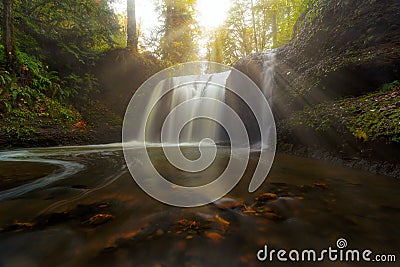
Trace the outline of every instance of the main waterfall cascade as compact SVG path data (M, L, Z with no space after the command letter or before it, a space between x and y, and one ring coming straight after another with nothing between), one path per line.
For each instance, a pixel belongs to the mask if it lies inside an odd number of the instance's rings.
M224 128L215 120L205 118L200 115L206 111L215 115L223 119L224 113L221 103L232 105L226 101L226 94L232 85L227 84L227 80L236 73L229 69L221 72L209 74L178 76L169 77L158 82L154 87L150 95L150 100L145 109L150 117L140 120L140 128L145 130L133 138L140 143L144 142L150 144L177 145L177 138L175 135L176 129L183 118L188 116L194 119L183 126L179 131L178 143L181 145L194 145L205 139L210 139L219 144L226 144L231 142ZM263 81L260 89L271 106L274 84L274 73L275 57L273 53L268 53L263 68ZM257 121L257 128L261 129L276 130L271 128L270 121L271 118L263 112L263 104L260 98L260 106L252 107L262 114L262 121ZM182 105L179 110L181 112L171 112L177 107L189 100L198 100L189 105ZM268 147L272 140L263 140L264 144L260 144L258 139L256 147ZM240 83L235 83L234 87L241 86ZM218 100L213 102L206 101L210 99ZM267 133L268 138L271 135ZM242 86L246 86L247 82ZM245 120L246 116L241 120ZM170 88L174 89L169 91Z
M141 122L147 125L141 125L146 131L145 141L152 143L157 143L160 139L161 128L166 132L164 136L163 143L170 144L175 144L176 138L174 133L179 121L182 121L183 117L189 114L191 118L195 118L207 111L217 115L223 113L219 102L225 102L225 87L226 81L231 72L226 71L221 73L198 75L194 75L174 77L161 81L155 88L152 94L150 103L155 103L158 98L161 102L152 107L149 105L150 116L148 120ZM200 118L187 123L180 133L179 143L188 144L199 143L203 138L208 138L217 142L222 140L221 127L217 122L204 118ZM171 114L170 123L164 123L167 115L179 105L191 99L199 100L192 105L185 105L180 109L180 113L176 112ZM165 95L163 99L162 93L164 88L174 88L172 93ZM214 99L218 101L211 104L205 99ZM141 135L140 139L144 139Z

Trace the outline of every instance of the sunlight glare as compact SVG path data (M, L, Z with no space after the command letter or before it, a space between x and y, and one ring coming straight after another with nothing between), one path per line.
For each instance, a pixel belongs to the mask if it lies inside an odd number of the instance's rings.
M227 13L231 6L231 0L197 0L197 4L196 9L198 22L200 26L210 30L214 29L222 25L227 17ZM155 6L152 1L144 0L136 0L136 13L138 21L143 31L149 31L155 27L159 24L158 16L155 10ZM126 14L126 0L116 0L112 5L117 14Z
M136 0L136 13L137 21L140 26L141 31L147 32L150 31L159 24L158 15L155 10L155 6L153 1L143 0ZM117 14L124 14L126 17L126 0L117 0L111 5Z
M197 0L197 6L199 25L207 29L214 29L222 25L227 17L227 13L231 6L231 0Z

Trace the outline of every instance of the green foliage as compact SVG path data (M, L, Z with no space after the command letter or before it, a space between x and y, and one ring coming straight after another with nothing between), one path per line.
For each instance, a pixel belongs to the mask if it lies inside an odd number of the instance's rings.
M380 92L389 92L395 90L395 89L400 87L400 81L398 80L396 80L391 83L385 84L383 85L379 88Z
M1 70L0 73L0 88L10 88L12 86L12 82L13 80L9 72L5 70Z
M310 3L310 0L254 0L254 5L252 8L250 0L235 0L229 12L228 17L224 25L210 34L208 45L208 59L214 61L230 65L233 65L238 59L246 57L255 52L264 52L285 44L292 38L293 33L296 22L300 16L306 9ZM251 18L254 14L254 20Z
M52 135L64 131L67 135L78 128L82 130L86 124L79 113L72 107L71 102L77 107L86 107L94 102L91 97L98 91L98 83L93 73L95 65L99 57L116 45L115 41L123 39L117 19L109 4L112 0L69 0L59 1L37 0L14 0L13 17L15 36L17 67L13 68L6 66L4 48L0 43L0 145L7 141L20 144L24 141L36 139L46 133Z
M399 81L383 85L377 92L360 97L344 99L339 101L321 104L314 107L307 107L302 111L294 114L286 123L288 130L300 126L308 127L317 131L324 132L334 129L338 131L342 128L347 130L356 138L363 141L372 141L380 139L400 143L400 85Z
M66 90L62 90L63 97L68 98L74 97L78 101L81 103L86 102L90 102L92 101L90 97L92 93L98 92L98 84L97 79L94 75L90 73L86 73L82 75L78 75L74 73L72 73L67 76L64 79L68 89Z
M58 127L67 127L65 131L71 131L74 124L82 120L80 114L71 108L67 108L63 106L58 102L50 99L43 95L40 96L43 98L38 98L34 104L29 105L20 100L16 108L10 108L8 112L3 113L3 107L0 106L0 115L2 119L0 123L0 136L3 138L8 138L14 142L18 141L22 142L35 140L40 137L42 129L45 129L51 127L57 128ZM0 98L5 97L2 94Z
M199 35L199 31L195 17L194 8L196 4L196 0L167 0L162 2L159 8L163 22L163 26L158 33L158 36L161 36L158 49L163 59L171 64L180 63L197 60L198 49L196 39Z
M11 87L3 87L0 91L0 137L15 141L26 141L33 140L40 135L40 129L49 127L49 125L66 126L72 127L72 124L82 119L79 113L70 108L63 106L57 101L51 99L36 89L26 86L19 86L12 77Z
M19 26L26 27L20 29L24 32L35 37L42 37L42 40L37 40L43 44L49 40L53 40L63 48L67 52L84 61L92 56L87 51L94 50L103 50L113 46L112 36L119 32L119 25L116 17L109 5L109 1L103 0L67 0L61 1L33 0L18 0L16 7L17 17L19 21Z
M89 91L95 92L97 90L95 80L90 71L101 52L114 46L114 40L119 38L120 32L117 18L111 9L108 0L68 0L62 1L32 0L15 0L14 7L15 27L16 31L17 55L22 70L7 76L7 72L1 72L0 83L8 90L12 90L16 98L25 93L24 98L28 100L36 98L35 94L39 92L49 97L65 102L72 101L74 97L89 98ZM4 66L4 48L0 46L0 64ZM26 87L30 88L24 92L19 92ZM16 85L10 85L11 81Z
M38 60L34 57L28 55L22 52L17 52L19 61L22 65L22 69L20 77L20 82L22 85L29 86L36 91L41 92L49 96L63 100L64 100L64 93L61 86L61 81L59 77L57 72L48 70L48 66L44 66L43 62Z

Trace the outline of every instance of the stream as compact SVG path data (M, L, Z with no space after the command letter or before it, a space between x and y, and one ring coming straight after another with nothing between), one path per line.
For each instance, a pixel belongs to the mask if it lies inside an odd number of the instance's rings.
M248 193L248 185L259 156L258 152L252 151L246 172L238 185L225 197L208 205L196 208L177 208L163 204L151 198L141 190L132 178L126 166L121 144L94 146L27 149L0 152L1 185L0 200L0 266L216 266L266 266L272 263L257 261L257 252L265 246L276 249L312 249L320 250L336 246L336 241L341 238L347 239L349 248L370 250L377 254L396 254L400 245L400 207L399 182L393 178L376 175L353 169L336 166L320 161L278 154L266 182L253 194ZM221 173L230 155L230 150L223 147L218 148L216 164L211 165L203 174L178 172L168 164L160 147L152 147L147 149L154 165L167 179L203 183L209 183L211 174ZM324 261L317 266L354 266L354 262ZM281 263L275 259L272 266L307 266L307 262ZM198 148L186 146L183 151L189 158L198 156ZM18 184L4 184L8 177L12 177ZM395 266L395 263L382 263L378 266ZM137 155L138 163L143 156L138 149ZM371 266L371 264L360 262L357 266Z

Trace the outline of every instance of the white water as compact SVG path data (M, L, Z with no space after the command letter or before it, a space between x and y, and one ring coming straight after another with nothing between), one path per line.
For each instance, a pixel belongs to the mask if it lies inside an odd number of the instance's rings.
M206 111L224 120L225 117L221 103L225 103L226 87L227 80L231 74L236 74L231 71L227 71L218 73L198 75L178 76L167 78L158 82L154 88L145 88L152 91L148 100L144 99L145 111L143 114L150 114L148 118L141 118L141 129L146 129L137 136L135 141L150 143L177 144L176 133L177 128L182 130L179 133L179 144L183 143L188 144L196 145L202 140L206 138L210 139L217 143L227 141L221 126L217 122L210 119L197 119ZM265 55L264 64L262 72L263 77L260 90L271 106L275 82L274 78L275 64L275 54L272 52ZM272 136L268 131L272 130L270 120L270 114L265 114L263 100L260 100L260 104L255 107L263 115L259 125L261 129L267 129L267 136ZM183 105L178 113L173 110L190 100L195 100L192 105ZM184 125L179 125L189 113L189 118L196 118ZM263 140L263 147L267 147L271 140ZM161 132L163 132L163 137L161 141L160 137ZM213 99L218 101L212 102L207 100ZM168 114L169 119L167 124L166 117ZM246 81L244 84L249 85Z
M210 105L203 100L209 98L224 102L225 100L225 86L227 78L230 74L230 70L222 73L173 77L162 81L157 85L152 94L146 112L151 114L148 120L143 120L141 127L146 129L146 137L142 136L137 137L139 141L146 140L146 143L155 143L159 142L159 135L161 132L161 127L164 127L165 134L164 143L176 143L174 133L175 128L180 125L177 122L181 121L184 115L190 114L190 117L195 118L205 110L211 111L214 115L220 113L221 109L217 103ZM205 138L209 138L216 141L220 138L219 126L215 122L208 120L195 121L186 124L180 133L180 143L192 144L196 143ZM181 113L174 112L171 116L172 123L164 125L165 116L179 105L191 99L200 99L194 106L184 106ZM171 95L165 97L165 88L174 88ZM162 103L157 105L154 110L153 104L161 99Z
M274 76L276 63L276 56L274 52L269 52L271 53L266 54L263 62L263 74L262 91L268 101L270 106L272 105L273 101L273 94L275 86L275 80Z

